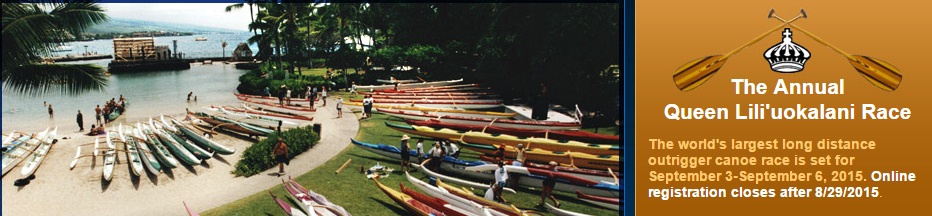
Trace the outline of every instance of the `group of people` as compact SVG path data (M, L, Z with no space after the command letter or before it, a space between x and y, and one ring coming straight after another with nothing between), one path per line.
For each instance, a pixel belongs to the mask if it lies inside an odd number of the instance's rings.
M456 145L451 142L445 140L435 141L432 148L426 151L423 146L424 139L419 139L416 145L416 152L415 156L421 161L427 158L431 158L430 163L426 164L426 168L432 170L438 170L444 156L450 156L458 159L460 150ZM410 152L410 147L407 141L411 138L406 134L402 136L401 141L400 149L402 153L401 156L402 160L401 165L404 170L410 170L410 154L406 154L403 152Z
M118 111L121 112L125 112L125 104L126 100L121 94L119 100L116 100L116 98L112 98L111 100L105 101L105 105L102 109L99 103L95 109L95 114L96 124L92 124L91 131L87 134L93 136L103 134L105 133L104 129L104 125L111 120L109 117L113 113ZM83 131L83 116L79 109L78 113L77 120L80 130Z
M363 104L363 116L361 119L371 118L371 112L374 102L374 97L373 99L372 95L364 95L364 98L362 102Z
M501 196L503 188L507 185L513 187L517 187L520 180L520 175L516 174L509 174L504 167L505 163L505 145L498 145L498 148L492 155L495 162L500 167L494 171L495 180L492 184L493 193L495 199L505 203L505 199ZM542 206L548 198L553 201L555 205L559 208L560 204L552 194L556 181L555 176L549 175L543 181L541 197L540 203L537 205ZM523 144L517 144L515 152L516 156L511 165L514 166L524 166L526 158L526 150ZM554 161L550 161L549 164L551 171L556 171L559 164Z
M193 95L194 100L194 102L197 102L197 96L192 94L194 93L193 92L192 90L187 96L187 102L190 102L192 98Z

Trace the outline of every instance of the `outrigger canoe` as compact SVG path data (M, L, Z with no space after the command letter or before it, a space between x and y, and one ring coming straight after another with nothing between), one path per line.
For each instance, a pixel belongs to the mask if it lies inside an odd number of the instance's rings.
M419 82L419 80L411 79L404 80L390 79L378 79L375 81L382 83L402 83L402 84L406 83L410 83Z
M295 128L299 126L299 124L291 121L292 120L282 120L259 116L246 113L236 113L228 111L222 108L218 109L210 108L204 108L212 111L212 115L229 119L235 120L239 122L274 130L278 127L280 121L282 129L291 129Z
M376 99L404 100L414 100L427 99L438 100L442 99L451 100L466 100L487 99L493 99L496 97L481 95L459 95L461 96L453 95L444 95L426 96L404 95L392 95L372 94L372 97Z
M374 103L399 104L409 104L442 102L459 103L502 103L502 99L466 99L444 98L420 99L406 99L384 98L374 98ZM362 102L362 99L351 99L350 102Z
M209 148L220 154L228 155L234 153L236 149L234 148L225 146L203 137L178 121L174 119L171 119L172 123L189 139L202 146L203 147Z
M489 164L481 161L468 161L460 160L450 157L444 157L440 167L443 170L453 175L463 176L474 179L479 179L483 181L494 181L493 171L479 171L485 169ZM567 179L558 178L554 190L572 193L576 191L582 191L589 194L607 197L621 197L623 189L620 185L604 182L599 182L594 185L590 185L591 181L581 182L567 180ZM519 185L532 188L539 188L546 177L538 175L517 173L513 173L521 176L518 181ZM478 171L470 167L480 168Z
M373 180L378 188L390 198L394 201L400 205L409 212L415 215L420 216L440 216L447 215L440 211L431 207L423 202L415 199L410 196L396 190L387 187L379 182L377 178L373 179Z
M167 134L162 131L155 126L150 122L150 127L152 128L152 132L160 138L161 143L167 147L170 151L174 153L178 159L190 165L200 164L203 161L188 151L179 143Z
M247 99L239 98L244 102L250 103L250 104L268 111L279 112L295 113L304 114L310 114L317 111L315 108L309 107L290 105L281 105L276 103L263 101L259 101L246 98Z
M435 128L447 128L457 130L466 130L479 131L496 134L506 134L521 137L540 137L549 139L564 140L572 140L581 142L618 144L620 140L618 136L607 135L577 130L543 130L533 129L509 128L491 125L476 125L449 123L444 120L431 119L429 120L406 120L407 123L412 125L427 126Z
M438 86L446 86L455 84L463 81L463 79L456 79L458 80L439 81L431 82L409 83L402 84L398 84L398 89L405 89L425 87ZM392 84L387 85L373 85L363 86L357 85L357 90L362 91L374 91L390 89L394 89L396 85Z
M576 167L601 170L606 170L610 168L614 170L620 170L621 161L621 157L617 155L595 155L579 152L570 152L546 150L534 147L526 148L525 156L525 160L540 163L547 163L551 161L563 164L570 164ZM467 143L463 142L459 142L461 147L487 154L492 154L498 149L494 146L488 145ZM516 158L516 148L509 146L505 146L505 157L510 158Z
M195 113L189 112L189 114L201 120L217 127L223 128L232 131L244 134L251 136L266 136L271 133L270 130L254 126L251 128L244 127L244 124L220 117L215 116L200 112Z
M337 216L337 214L330 211L327 207L320 204L314 201L308 196L300 192L296 189L291 184L287 183L282 178L282 183L284 188L288 194L290 199L296 203L300 209L309 215Z
M143 162L143 166L151 173L156 175L161 172L161 165L152 152L145 143L145 139L140 138L144 136L139 132L139 128L135 128L137 129L133 129L132 133L135 136L130 136L131 140L131 143L135 144L136 148L139 149L139 154Z
M412 105L433 108L456 109L454 108L469 109L484 109L497 108L503 106L502 101L492 101L488 102L476 101L477 102L469 101L443 101L439 100L435 101L429 100L378 100L375 102L379 104L392 105Z
M292 216L307 216L307 214L306 214L301 210L297 208L293 207L285 201L280 199L276 197L271 191L269 192L273 199L276 203L287 215Z
M385 122L386 126L395 130L405 133L443 139L489 145L505 145L514 147L521 143L526 147L532 147L554 151L562 151L583 153L599 155L620 155L620 147L616 145L596 144L592 144L573 141L562 142L558 140L539 138L522 138L509 135L485 133L477 131L460 131L448 129L439 129L422 126L418 126L402 125Z
M248 106L244 106L244 108L239 108L228 106L219 107L215 106L210 107L217 109L221 108L228 111L235 112L239 112L246 113L254 115L259 115L267 117L276 118L284 120L287 119L305 121L313 121L314 117L309 117L298 115L285 114L256 110L248 108Z
M331 202L325 197L312 191L305 188L296 182L289 176L289 182L293 188L302 193L308 195L311 199L320 204L329 207L330 210L339 215L350 216L352 215L341 206L337 205Z
M413 199L418 200L432 208L436 209L440 211L449 216L477 216L477 214L470 213L467 211L449 204L448 202L442 199L423 194L408 188L401 184L401 190L404 194L412 197Z
M579 123L571 123L548 121L513 120L507 119L481 118L474 118L451 115L444 115L426 114L422 112L375 108L381 113L408 120L419 120L421 121L433 119L439 119L445 122L456 124L482 126L493 125L505 128L513 128L539 130L577 130L583 125Z
M45 130L36 134L33 134L34 136L24 134L24 136L16 140L11 140L11 144L7 150L8 151L3 152L2 156L2 174L5 175L10 171L17 165L22 162L25 158L27 153L31 152L38 147L40 140L44 139L48 134L49 128L46 128Z
M456 116L478 118L513 118L517 113L509 113L486 111L481 111L457 109L434 108L406 105L387 105L377 103L373 104L373 108L377 108L418 112L426 113L443 116ZM344 105L350 108L357 109L363 109L363 104L360 102L345 102ZM374 109L373 112L378 112L379 109Z
M493 209L511 216L541 215L532 211L523 211L517 208L513 205L507 205L475 195L474 193L465 187L461 188L457 188L451 185L445 183L438 179L436 181L436 186L437 186L446 190L450 193L463 198L470 200L479 204Z
M548 203L544 204L546 205L547 210L557 216L591 216L591 215L574 212L557 208L553 206Z
M589 195L576 190L577 198L583 201L602 207L615 210L620 210L621 203L619 198L611 198Z
M507 216L508 214L494 210L489 210L489 208L465 198L454 195L447 191L436 186L432 185L413 177L409 173L405 172L406 179L413 184L420 190L425 192L429 195L439 198L451 204L455 207L461 209L460 212L466 212L475 215L486 215Z
M133 175L139 176L145 172L144 170L143 159L141 159L140 153L135 144L135 140L131 137L127 138L123 132L123 128L122 123L118 127L117 134L124 146L127 157L130 163L129 164Z
M38 147L32 152L29 157L25 161L21 173L25 177L27 177L35 173L35 172L39 167L42 163L49 152L57 135L57 127L44 137L40 143L38 143Z
M617 176L612 174L607 171L590 169L573 167L571 164L559 164L556 168L558 172L564 173L591 180L596 181L614 182L619 181ZM525 167L541 169L554 169L550 165L542 163L537 163L526 160L524 164ZM493 163L497 161L496 159L491 156L485 155L480 155L480 160L487 162ZM506 159L504 162L506 164L512 164L514 161Z
M146 142L150 145L150 149L152 149L156 156L164 167L170 168L174 168L178 166L178 161L160 141L158 137L151 130L147 125L142 125L141 128L137 122L137 127L142 129L142 131L144 134Z
M104 158L104 168L102 172L102 176L104 180L109 181L112 179L113 170L115 165L116 155L116 151L115 146L112 142L110 136L111 133L107 133L105 141L106 141L107 147L106 152ZM95 137L95 143L99 143L99 137ZM96 152L98 149L93 150Z
M376 96L374 95L397 96L490 96L488 97L494 96L498 96L493 93L487 92L429 92L425 93L415 92L367 92L363 94L366 94Z

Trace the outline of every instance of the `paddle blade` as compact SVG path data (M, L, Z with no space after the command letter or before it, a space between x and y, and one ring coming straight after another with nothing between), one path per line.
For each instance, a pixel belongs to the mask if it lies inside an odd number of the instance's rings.
M872 57L857 55L852 55L849 59L849 61L856 70L871 83L880 88L887 91L892 91L896 90L902 79L902 74L896 67L884 61Z
M725 63L726 59L722 59L723 55L715 55L701 58L688 62L676 70L673 75L674 84L682 91L689 91L701 85L714 75Z

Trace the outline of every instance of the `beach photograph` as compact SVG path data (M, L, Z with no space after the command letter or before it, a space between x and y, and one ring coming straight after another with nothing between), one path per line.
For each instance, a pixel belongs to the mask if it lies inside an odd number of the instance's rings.
M470 216L533 215L621 215L624 204L624 148L620 136L624 118L620 113L620 10L619 3L284 3L277 1L249 1L222 3L104 3L93 1L25 1L2 4L2 110L2 215L466 215Z

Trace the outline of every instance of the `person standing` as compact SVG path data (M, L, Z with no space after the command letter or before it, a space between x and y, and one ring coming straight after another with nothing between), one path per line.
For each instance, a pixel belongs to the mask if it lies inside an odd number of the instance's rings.
M447 155L458 159L459 153L459 148L454 143L447 141L446 142L446 149Z
M286 91L286 85L283 84L279 89L278 94L279 101L280 105L284 106L284 99Z
M508 178L508 174L504 167L504 162L500 161L496 164L498 164L498 168L494 172L494 177L495 181L493 184L493 189L495 200L505 204L506 200L502 196L502 192L506 182Z
M187 101L190 102L191 100L192 94L193 96L193 91L191 91L187 96Z
M49 103L48 106L48 112L50 116L50 118L54 117L54 112L52 106L53 105Z
M338 97L336 103L336 108L338 116L337 118L342 118L342 108L343 102L342 97Z
M83 132L84 131L83 122L83 116L80 110L78 110L78 112L77 116L76 121L79 127L79 132Z
M416 155L419 161L419 162L425 158L425 154L423 148L423 139L419 139L417 143L416 144Z
M316 87L315 90L310 92L308 100L309 100L309 107L313 109L314 107L314 101L315 101L317 97L316 92Z
M95 110L96 114L95 115L96 120L96 124L101 124L101 116L102 109L101 109L99 104L98 104Z
M309 99L312 98L311 93L311 89L310 85L306 85L305 95L305 99Z
M321 86L321 92L322 106L326 107L327 91L326 86Z
M523 165L525 161L525 157L526 149L525 150L523 144L519 144L517 145L516 154L516 159L514 160L512 165L515 166L523 166Z
M552 194L554 188L556 183L556 177L551 174L546 175L546 179L542 182L542 191L540 201L538 206L543 206L548 198L553 201L556 207L559 208L561 204L557 200ZM551 168L551 171L556 172L558 164L554 161L550 161L549 164Z
M279 165L279 176L283 175L285 173L284 172L283 168L286 163L288 163L288 151L286 143L281 139L283 138L278 138L278 140L273 150L273 155L276 161Z
M291 90L286 88L287 89L286 92L285 96L286 102L287 105L291 105L291 95L292 91Z
M408 141L411 138L405 134L404 134L401 139L400 149L401 163L402 170L406 172L411 169L410 168L410 157Z
M281 131L282 133L281 129L283 122L284 121L280 120L279 119L277 129L278 135L281 135Z
M442 147L439 142L435 142L434 144L434 148L430 150L429 154L431 157L431 170L438 170L445 154Z
M371 95L365 95L363 101L363 118L367 118L371 117L371 111L372 105L374 101Z
M356 86L355 81L352 81L352 82L351 86L350 91L352 95L356 95L357 94L356 90Z
M264 88L263 95L270 97L272 97L270 91L269 87L267 86Z

